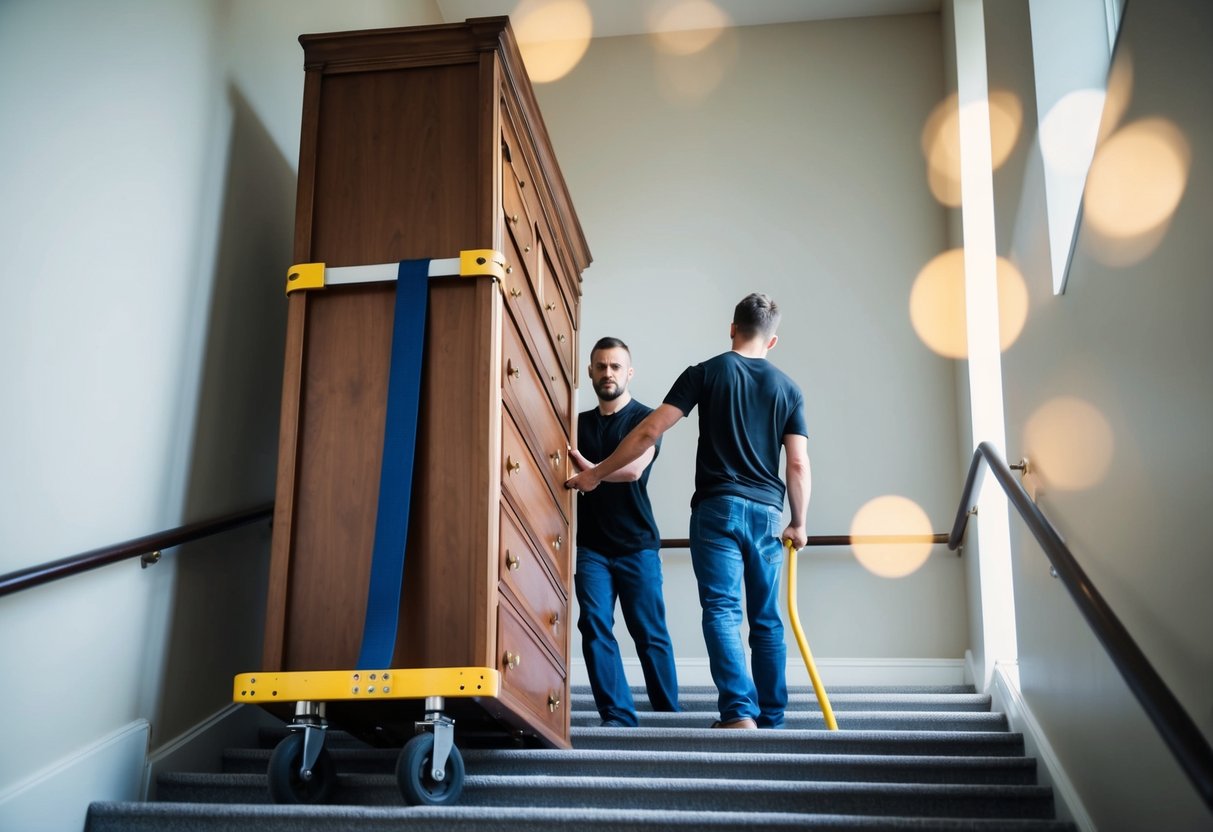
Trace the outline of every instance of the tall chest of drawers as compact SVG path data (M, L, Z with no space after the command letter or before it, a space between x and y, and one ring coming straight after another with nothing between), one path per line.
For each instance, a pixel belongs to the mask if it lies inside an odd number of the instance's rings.
M492 666L501 672L500 694L459 715L465 724L483 719L543 745L567 746L573 501L563 486L575 427L574 395L581 277L590 256L506 18L484 18L462 24L302 36L306 74L293 260L340 266L452 257L466 249L492 249L504 255L504 275L430 280L411 509L393 668ZM356 667L367 601L386 408L393 319L394 284L334 287L289 295L288 328L263 670L304 671ZM350 707L347 719L374 732L394 718L375 709Z

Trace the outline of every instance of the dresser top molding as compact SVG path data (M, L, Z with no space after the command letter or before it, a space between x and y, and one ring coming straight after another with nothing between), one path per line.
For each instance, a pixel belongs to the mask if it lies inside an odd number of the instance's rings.
M329 75L357 72L478 62L485 52L497 53L507 83L517 97L521 117L563 227L569 236L568 244L576 269L576 280L580 285L582 273L592 263L592 257L556 157L508 17L472 18L463 23L351 31L300 35L299 41L304 51L304 67L307 72Z

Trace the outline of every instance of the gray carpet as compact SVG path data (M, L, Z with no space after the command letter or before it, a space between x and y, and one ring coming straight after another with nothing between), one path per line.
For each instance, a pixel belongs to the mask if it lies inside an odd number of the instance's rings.
M1057 821L1051 789L1038 785L1035 760L1024 756L1023 737L1009 731L1004 714L990 712L990 698L960 687L840 688L829 691L841 731L827 731L811 689L793 690L786 731L721 731L708 728L716 712L715 689L691 688L682 690L683 713L653 713L638 689L639 728L601 728L588 689L572 691L572 749L471 748L462 751L467 774L458 806L405 807L395 779L396 750L371 748L334 728L325 743L340 775L332 806L275 806L270 803L265 772L272 749L286 729L265 731L223 755L222 771L162 773L154 803L98 803L91 806L85 832L261 830L275 831L418 829L598 832L693 829L1073 830L1073 825Z

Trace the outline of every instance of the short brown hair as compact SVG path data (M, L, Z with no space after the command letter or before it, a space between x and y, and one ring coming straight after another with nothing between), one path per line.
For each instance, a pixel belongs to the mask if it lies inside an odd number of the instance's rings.
M739 334L748 339L760 335L764 338L768 338L775 334L780 321L781 313L776 303L764 293L751 293L741 300L735 308L733 322Z

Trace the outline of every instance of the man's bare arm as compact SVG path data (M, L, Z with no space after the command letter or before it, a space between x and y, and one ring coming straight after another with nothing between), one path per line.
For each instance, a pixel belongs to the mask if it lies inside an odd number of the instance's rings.
M783 540L791 540L797 550L804 547L807 543L806 516L811 490L811 472L806 437L796 434L786 434L783 439L786 460L785 475L790 513L790 521L782 536Z
M647 450L638 458L603 479L607 482L630 482L639 480L645 470L652 461L656 452L655 446ZM577 449L570 449L569 454L578 472L584 471L596 467L596 463L589 461Z
M594 467L581 472L566 481L566 487L584 492L591 491L613 474L639 458L654 447L658 439L685 415L676 407L664 403L652 412L625 437L613 453Z

